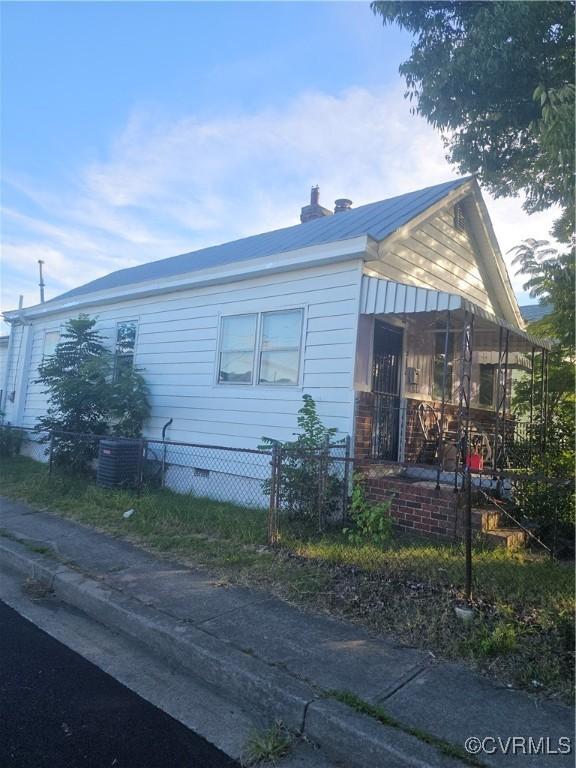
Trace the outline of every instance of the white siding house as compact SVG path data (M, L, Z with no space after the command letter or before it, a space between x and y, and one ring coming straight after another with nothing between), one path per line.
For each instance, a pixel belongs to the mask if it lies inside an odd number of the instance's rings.
M121 333L129 333L128 353L143 374L150 390L152 415L144 430L147 437L159 439L166 421L172 419L167 439L238 448L256 448L264 436L289 441L297 427L297 415L305 392L313 397L324 423L355 439L357 452L361 451L359 421L361 396L374 390L375 339L399 329L398 366L394 387L398 398L434 399L434 329L442 311L451 310L462 327L462 312L475 314L485 353L494 349L494 334L502 327L529 346L516 300L476 180L461 179L354 209L340 206L335 215L318 205L317 190L302 213L302 222L292 227L113 273L40 305L4 313L12 329L3 382L3 411L7 422L32 428L46 407L45 396L35 378L43 355L53 352L63 323L82 312L98 318L98 327L114 350Z

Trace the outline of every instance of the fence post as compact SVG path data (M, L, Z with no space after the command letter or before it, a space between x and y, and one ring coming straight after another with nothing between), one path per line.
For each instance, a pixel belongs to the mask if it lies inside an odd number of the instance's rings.
M349 472L349 465L351 441L349 435L346 435L345 442L344 470L342 504L342 518L343 520L347 518L348 510L349 488L350 479Z
M466 492L465 509L465 596L468 603L470 602L472 594L472 481L470 469L468 466L465 470L465 488Z
M324 443L320 451L318 459L318 531L323 532L325 525L325 505L326 495L325 491L327 482L327 477L329 469L330 448L329 445L329 437L327 434L324 439Z
M53 464L53 458L54 436L54 432L52 431L50 432L49 453L49 465L48 472L50 478L52 474Z
M268 518L268 528L267 537L269 546L273 546L277 544L278 538L278 496L279 474L279 449L277 445L273 445L271 453L270 496Z
M144 438L140 438L139 453L139 458L137 472L137 494L139 497L142 491L144 471L144 464L147 442Z

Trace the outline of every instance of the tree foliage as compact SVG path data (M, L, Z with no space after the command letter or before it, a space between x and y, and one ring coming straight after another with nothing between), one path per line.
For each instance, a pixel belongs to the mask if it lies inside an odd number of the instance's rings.
M530 238L512 250L515 254L513 262L527 279L523 287L542 304L548 305L550 311L540 320L530 324L529 330L536 335L553 339L556 343L549 354L547 388L548 446L551 454L546 460L547 467L552 466L555 454L563 448L571 455L573 468L575 385L575 313L574 309L575 279L574 249L559 255L557 249L551 247L549 242ZM543 388L541 365L537 364L533 378L534 390L531 395L532 381L527 375L516 382L513 395L513 404L518 415L527 415L532 401L534 414L540 413Z
M485 187L496 196L526 195L525 209L531 213L558 204L564 213L555 228L555 237L567 241L574 229L574 2L488 1L462 1L436 0L426 2L372 2L372 10L387 24L395 23L414 35L411 55L399 68L407 83L407 97L415 103L414 110L442 132L449 159L463 173L476 173Z
M95 329L96 320L82 313L78 318L67 320L54 354L44 358L38 370L38 382L44 385L48 398L47 414L37 419L37 429L43 432L62 432L95 435L112 434L135 438L141 434L142 426L150 411L147 389L142 375L133 368L122 370L120 376L114 376L114 356L106 349L103 338ZM54 459L81 469L93 455L97 444L93 441L67 439L57 441Z
M266 450L276 446L279 450L280 470L278 484L278 497L281 509L300 518L317 519L323 514L329 514L338 504L343 492L343 481L330 467L330 446L336 435L338 429L326 427L318 415L315 401L309 394L303 394L303 404L298 413L297 419L299 430L293 441L282 442L264 436L260 448ZM267 478L263 483L263 492L269 494L271 490L271 481Z
M537 298L541 304L550 305L551 311L541 320L532 324L532 329L539 335L555 339L563 349L563 356L573 357L575 344L575 309L574 302L576 282L574 247L561 254L546 241L530 238L510 251L515 254L512 263L518 267L517 274L523 274L527 279L523 287L533 298Z

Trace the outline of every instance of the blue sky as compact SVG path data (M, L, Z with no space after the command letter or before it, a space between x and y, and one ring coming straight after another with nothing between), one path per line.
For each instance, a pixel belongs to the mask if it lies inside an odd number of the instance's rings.
M420 118L410 115L397 66L409 53L410 37L394 28L383 28L365 2L226 3L149 2L8 2L2 6L3 125L2 142L2 309L14 308L23 293L26 306L38 302L36 259L44 259L48 298L112 270L294 223L313 183L321 186L321 200L330 206L336 197L350 197L357 205L446 180L456 175L445 161L440 137ZM528 236L546 237L554 213L525 217L517 200L487 201L503 251Z

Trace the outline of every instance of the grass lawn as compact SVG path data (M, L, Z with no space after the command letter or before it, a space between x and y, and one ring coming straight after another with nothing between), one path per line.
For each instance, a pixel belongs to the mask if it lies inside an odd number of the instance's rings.
M474 548L474 596L478 617L468 626L456 618L453 609L464 583L464 557L462 547L397 536L383 547L351 545L338 529L322 536L295 524L282 524L281 547L273 551L266 547L266 512L160 490L147 492L140 497L127 491L106 491L87 481L56 475L50 480L45 465L21 457L2 461L2 494L66 516L193 565L207 567L223 579L268 590L288 600L355 621L406 644L425 648L442 657L463 660L504 681L541 693L569 700L573 688L574 640L574 582L572 565L552 562L546 555ZM132 507L137 512L127 520L121 514Z

